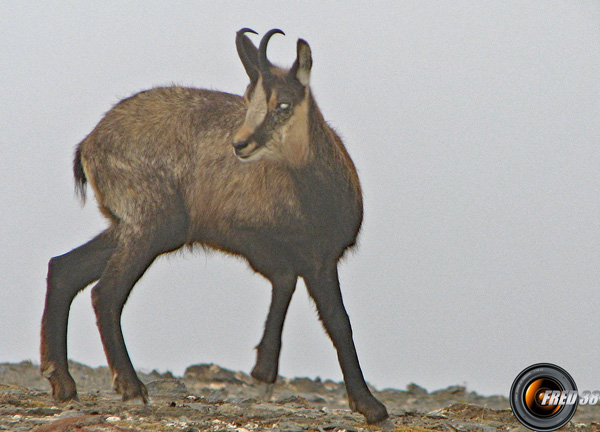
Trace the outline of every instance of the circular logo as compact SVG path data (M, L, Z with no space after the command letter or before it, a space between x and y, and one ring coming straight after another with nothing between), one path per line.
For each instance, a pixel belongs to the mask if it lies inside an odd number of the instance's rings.
M579 399L575 382L565 370L553 364L541 363L530 366L523 370L517 377L513 383L510 392L510 402L512 410L517 419L525 426L535 431L553 431L560 428L570 421L577 409Z

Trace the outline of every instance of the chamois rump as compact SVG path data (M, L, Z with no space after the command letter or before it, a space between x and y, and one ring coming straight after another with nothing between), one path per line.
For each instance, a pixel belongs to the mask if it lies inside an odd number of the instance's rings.
M123 339L120 316L131 289L157 256L188 245L199 244L246 258L250 266L272 283L272 299L252 376L262 382L273 383L277 376L282 332L285 316L299 276L303 278L318 310L318 314L337 351L352 410L362 413L370 424L387 419L387 409L370 393L362 374L353 341L349 318L343 305L336 265L346 250L355 244L363 216L361 189L355 167L339 136L327 125L308 87L313 58L308 43L300 38L297 42L297 57L289 71L272 65L266 54L268 41L279 29L267 31L257 48L245 34L254 31L244 28L236 34L236 49L250 81L243 97L216 91L179 87L153 88L123 100L112 108L77 148L73 167L77 188L84 199L86 182L91 185L101 211L110 223L109 227L87 243L49 261L46 299L41 329L41 373L51 382L53 398L60 401L77 398L77 388L67 366L67 323L71 303L76 294L97 280L92 292L93 307L115 390L126 400L138 398L147 403L147 390L135 373Z

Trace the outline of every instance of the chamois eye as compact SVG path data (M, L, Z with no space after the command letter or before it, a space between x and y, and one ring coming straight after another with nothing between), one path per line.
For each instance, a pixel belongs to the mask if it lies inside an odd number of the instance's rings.
M288 110L291 105L290 103L286 102L280 102L279 104L278 102L277 108L278 110L283 111Z

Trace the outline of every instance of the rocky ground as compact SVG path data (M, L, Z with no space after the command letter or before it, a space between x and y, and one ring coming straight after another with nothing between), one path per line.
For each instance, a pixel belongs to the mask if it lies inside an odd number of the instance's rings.
M214 365L196 365L188 368L182 378L155 372L139 375L148 388L152 404L145 405L121 401L110 389L110 378L107 368L94 369L73 362L70 367L79 389L80 401L61 404L54 402L49 395L49 385L39 374L39 367L29 362L17 364L0 364L0 431L72 432L165 431L191 432L208 431L254 432L265 431L346 431L350 432L375 431L381 428L366 425L362 416L349 411L344 387L341 383L303 378L289 379L281 377L271 389L241 372L233 372ZM393 426L398 431L475 431L482 432L524 430L510 411L508 400L502 396L483 397L458 386L430 393L417 385L411 384L404 390L387 389L373 392L388 408ZM600 431L600 406L579 408L572 422L563 429L573 431Z

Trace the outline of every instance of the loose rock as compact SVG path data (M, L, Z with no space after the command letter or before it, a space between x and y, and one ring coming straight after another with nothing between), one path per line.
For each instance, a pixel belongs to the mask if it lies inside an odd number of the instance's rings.
M39 376L39 367L29 362L16 364L0 364L0 431L71 432L111 432L134 431L193 432L218 431L262 432L279 430L293 432L315 431L361 432L381 430L450 431L480 432L524 430L510 411L508 400L501 396L485 397L458 386L432 392L411 383L406 390L387 389L373 392L387 407L390 414L390 422L379 426L366 425L362 415L349 411L344 384L305 378L285 379L280 376L272 387L272 399L264 400L264 385L256 382L248 374L226 370L215 365L195 365L189 367L183 377L175 377L170 373L139 373L141 379L148 387L151 403L147 405L124 402L111 390L108 368L93 368L70 362L71 371L78 385L80 401L61 404L52 400L47 381ZM585 432L600 432L600 406L580 406L572 422L564 429Z

